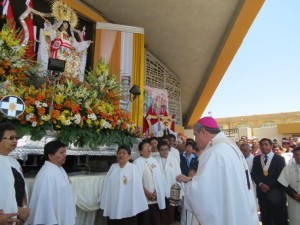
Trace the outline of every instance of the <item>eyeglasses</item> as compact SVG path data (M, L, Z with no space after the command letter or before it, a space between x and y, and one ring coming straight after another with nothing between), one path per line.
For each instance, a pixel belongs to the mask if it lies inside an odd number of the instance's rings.
M12 136L10 137L3 137L2 139L10 140L11 141L15 140L19 140L20 138L16 136Z

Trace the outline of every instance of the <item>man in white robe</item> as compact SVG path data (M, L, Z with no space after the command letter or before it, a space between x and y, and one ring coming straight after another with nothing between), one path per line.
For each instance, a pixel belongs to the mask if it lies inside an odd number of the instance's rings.
M285 190L288 195L288 206L289 224L292 225L299 225L300 223L300 147L296 147L293 151L293 156L296 162L295 164L290 165L286 165L282 171L278 179L278 181L287 188Z
M194 127L194 131L195 139L199 147L204 150L199 158L199 162L197 174L193 178L181 175L176 178L180 181L188 182L185 186L185 199L187 203L187 209L190 209L195 217L193 223L199 225L257 225L259 224L257 211L249 169L244 157L236 145L221 132L215 120L211 117L205 117L198 120Z

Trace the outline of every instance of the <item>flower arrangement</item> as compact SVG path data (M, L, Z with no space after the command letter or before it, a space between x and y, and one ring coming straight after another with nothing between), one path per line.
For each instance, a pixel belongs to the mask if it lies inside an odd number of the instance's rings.
M18 38L7 25L0 33L0 46L1 54L0 59L5 60L5 64L10 66L10 69L0 70L0 75L3 79L5 88L0 89L0 99L6 95L15 95L23 99L25 103L25 111L22 115L15 119L10 121L16 125L18 133L22 136L27 134L31 135L31 140L39 140L48 133L46 131L57 131L57 137L66 144L71 144L82 147L85 146L92 148L103 145L123 144L130 145L136 142L136 136L140 129L130 120L130 116L128 112L121 109L119 106L120 95L119 91L119 85L116 80L115 76L111 74L107 64L101 61L89 72L85 76L85 82L81 83L78 80L71 77L59 77L53 80L48 77L39 78L39 84L27 83L32 70L32 65L30 61L26 59L24 48L18 48L19 44ZM25 74L21 80L16 76L21 74ZM17 68L14 74L11 72L12 68ZM15 61L16 58L23 63L19 64ZM7 118L0 116L0 120L4 120ZM2 53L3 48L8 50ZM11 35L3 35L8 33Z
M15 30L14 26L9 23L8 24L4 24L0 32L0 80L4 82L7 78L16 84L24 84L31 80L36 73L37 66L36 62L29 59L25 59L24 56L25 56L27 47L21 45L21 36L19 32Z

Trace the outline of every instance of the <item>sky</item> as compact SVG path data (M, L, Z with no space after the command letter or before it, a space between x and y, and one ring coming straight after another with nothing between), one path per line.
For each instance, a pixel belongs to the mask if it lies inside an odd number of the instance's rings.
M266 0L243 41L242 45L238 51L211 99L202 116L212 115L214 118L218 118L276 113L300 111L300 5L300 0Z

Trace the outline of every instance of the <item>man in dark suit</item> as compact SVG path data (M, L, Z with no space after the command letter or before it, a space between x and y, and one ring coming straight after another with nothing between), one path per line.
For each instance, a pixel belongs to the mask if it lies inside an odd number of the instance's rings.
M257 195L260 207L262 224L265 225L288 225L287 216L286 197L283 188L277 180L282 170L285 166L285 161L283 157L275 154L272 151L272 141L266 138L262 138L259 143L262 154L254 157L252 170L251 173L252 178L257 186Z

